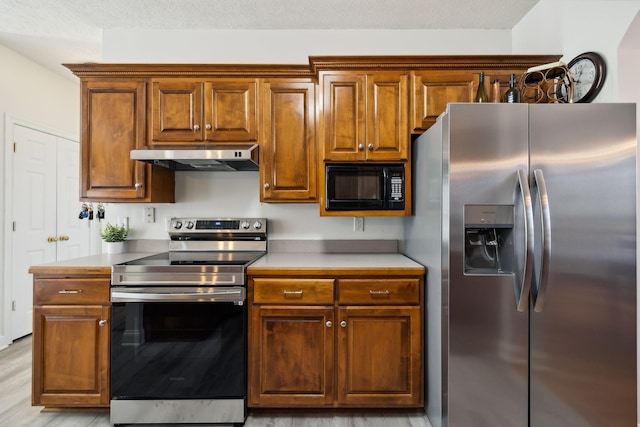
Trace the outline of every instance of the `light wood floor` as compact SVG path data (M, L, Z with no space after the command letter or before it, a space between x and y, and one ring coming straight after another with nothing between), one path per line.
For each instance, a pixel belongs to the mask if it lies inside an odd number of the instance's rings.
M41 412L41 407L31 407L31 336L16 341L7 348L0 351L0 426L27 427L58 426L63 427L106 427L110 425L108 412L76 413ZM432 427L426 417L420 413L402 414L388 413L330 414L298 414L278 415L250 414L244 427Z

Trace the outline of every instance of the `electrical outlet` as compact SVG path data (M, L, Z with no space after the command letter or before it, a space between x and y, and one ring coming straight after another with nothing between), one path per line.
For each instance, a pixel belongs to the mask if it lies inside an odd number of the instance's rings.
M129 227L129 218L127 217L117 217L117 225L125 227L127 230Z
M364 230L364 217L354 217L354 231L357 232L363 232Z
M165 219L165 231L169 231L170 230L171 222L172 217L169 216L165 216L164 221Z
M151 207L145 207L143 211L143 217L144 223L154 223L155 221L155 208Z

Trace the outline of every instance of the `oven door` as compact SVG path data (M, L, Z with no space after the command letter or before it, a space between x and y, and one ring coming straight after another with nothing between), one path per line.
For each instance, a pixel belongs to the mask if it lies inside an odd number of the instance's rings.
M246 392L245 356L246 352L246 310L244 304L244 288L223 288L217 298L199 288L189 289L163 288L155 292L152 288L128 289L112 288L111 357L111 399L144 399L157 400L180 399L244 399Z

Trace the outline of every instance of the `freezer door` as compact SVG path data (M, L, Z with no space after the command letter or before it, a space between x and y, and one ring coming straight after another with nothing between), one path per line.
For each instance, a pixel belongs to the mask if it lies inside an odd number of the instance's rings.
M636 426L636 143L635 104L549 104L530 106L531 180L533 184L532 194L535 210L534 222L538 230L535 243L537 253L532 294L531 327L530 427Z
M450 174L445 178L443 244L448 254L449 266L444 269L443 292L448 293L448 306L442 308L448 315L448 337L443 338L448 344L448 364L445 368L447 377L444 403L448 427L527 427L528 367L528 314L525 294L524 305L518 311L517 296L522 284L523 255L525 246L524 237L522 191L518 186L518 171L522 170L526 182L528 159L528 107L524 104L450 104L448 110L449 129L445 131L444 157Z

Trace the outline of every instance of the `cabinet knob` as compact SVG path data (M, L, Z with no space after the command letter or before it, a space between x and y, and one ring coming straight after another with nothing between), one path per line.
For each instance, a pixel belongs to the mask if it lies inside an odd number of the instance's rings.
M326 324L327 327L330 328L331 328L333 324L332 323L331 321L327 321Z
M65 235L60 235L58 239L61 241L66 241L70 240L70 237Z
M206 130L210 130L212 129L212 125L208 123L205 125Z
M368 149L371 151L373 151L374 147L375 146L371 143L369 144L368 145Z
M269 183L265 183L264 185L264 189L268 189L270 188L270 184Z
M343 328L346 328L347 326L347 322L344 320L340 322L340 326Z
M107 324L107 320L101 320L98 322L99 326L103 327L104 326Z
M193 127L194 130L197 131L201 128L200 127L198 124L195 124Z
M58 240L58 238L54 236L49 236L47 239L48 242L57 242Z
M362 144L358 144L358 150L362 150L364 149L364 145Z
M134 186L136 189L140 189L143 185L140 183L135 183Z

